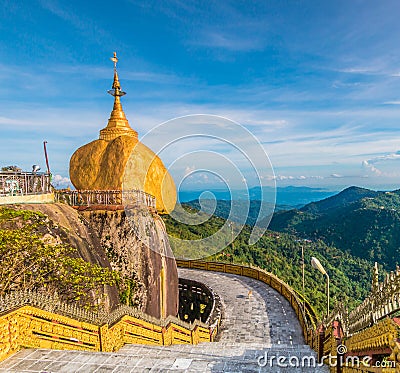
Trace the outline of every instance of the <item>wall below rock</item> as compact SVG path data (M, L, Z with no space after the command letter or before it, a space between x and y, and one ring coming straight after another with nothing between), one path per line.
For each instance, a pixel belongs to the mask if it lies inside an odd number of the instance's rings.
M99 235L102 246L106 250L113 269L118 270L125 276L130 277L134 274L137 286L135 290L136 298L135 305L144 312L158 318L170 315L176 316L178 311L178 277L176 263L169 242L164 223L156 213L150 213L147 207L135 206L127 207L123 210L111 211L101 210L99 205L96 209L88 209L81 212L82 215Z

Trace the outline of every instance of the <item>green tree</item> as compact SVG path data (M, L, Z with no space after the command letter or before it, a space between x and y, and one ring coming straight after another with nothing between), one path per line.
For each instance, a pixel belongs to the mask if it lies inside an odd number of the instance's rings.
M54 242L54 237L43 235L43 228L48 222L48 218L43 214L36 212L12 209L4 207L0 211L0 296L15 290L45 290L58 293L61 299L65 301L72 301L87 307L96 307L101 303L104 285L115 285L122 281L117 272L85 261L79 257L76 249L62 243Z

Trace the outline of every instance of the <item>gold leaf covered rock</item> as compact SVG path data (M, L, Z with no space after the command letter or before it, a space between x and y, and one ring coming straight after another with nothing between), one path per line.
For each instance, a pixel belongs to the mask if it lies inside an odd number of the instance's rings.
M157 210L162 213L168 213L174 209L176 201L176 189L173 179L159 157L152 151L138 140L136 131L131 128L122 108L120 97L126 94L121 89L116 68L117 58L114 54L114 78L112 89L107 92L114 96L114 106L109 119L107 127L101 130L99 139L86 144L75 151L70 160L70 180L77 190L131 190L136 189L141 190L156 197Z

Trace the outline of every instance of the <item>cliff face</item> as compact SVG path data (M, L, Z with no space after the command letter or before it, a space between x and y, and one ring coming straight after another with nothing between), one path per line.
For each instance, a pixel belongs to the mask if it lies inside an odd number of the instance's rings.
M131 277L134 272L137 286L135 290L136 294L136 303L142 311L157 318L172 315L176 316L178 309L178 277L176 263L171 250L163 221L157 214L151 214L146 207L132 206L123 210L116 211L96 210L86 210L81 213L99 235L102 246L107 252L113 269L121 271L124 276Z
M67 245L76 249L76 256L90 263L97 264L101 267L118 270L125 279L132 279L135 286L129 289L130 296L133 301L129 303L148 314L158 318L164 318L170 315L176 316L178 312L178 277L176 263L169 242L164 223L158 215L150 213L147 207L132 206L124 210L108 211L104 210L88 209L79 213L67 204L53 203L51 204L35 204L13 205L8 207L20 210L27 210L44 213L46 221L42 234L49 241ZM106 309L111 310L119 304L119 295L116 286L104 285L103 293L106 297ZM97 299L92 299L94 305Z
M9 205L8 207L13 209L24 210L37 211L42 213L48 217L45 231L43 233L47 239L53 242L65 244L77 249L77 256L81 258L87 262L111 269L110 263L106 253L103 249L95 231L82 218L75 209L65 204L52 203L50 204L35 204ZM105 285L103 291L105 296L106 309L110 310L119 304L118 289L114 286ZM93 299L94 305L97 299Z

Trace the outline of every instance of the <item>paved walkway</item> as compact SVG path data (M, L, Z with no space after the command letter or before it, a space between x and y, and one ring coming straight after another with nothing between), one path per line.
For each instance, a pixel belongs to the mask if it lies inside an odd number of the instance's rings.
M214 272L184 269L179 268L179 277L191 279L202 282L210 287L220 296L223 307L223 317L221 342L251 343L266 347L272 344L305 344L302 335L302 330L296 315L288 301L276 291L260 281L242 276ZM248 291L252 289L252 295L248 297Z
M146 372L286 372L328 372L327 367L320 367L314 362L315 354L303 341L301 329L294 312L288 302L273 289L258 281L241 276L212 272L183 269L179 269L179 277L191 278L206 284L220 296L223 307L222 331L218 343L203 343L196 346L190 345L159 346L127 345L116 353L97 353L74 351L60 351L40 349L29 349L21 351L0 364L0 372L30 372L34 373L67 372L99 373L104 372L122 373L129 372L135 373ZM280 355L286 358L281 366L277 366L277 359ZM248 298L248 293L251 288L253 294ZM302 358L306 358L306 363L302 366Z

